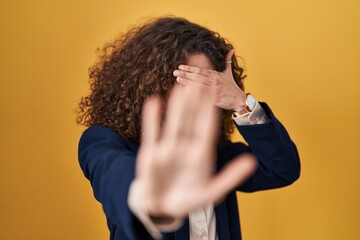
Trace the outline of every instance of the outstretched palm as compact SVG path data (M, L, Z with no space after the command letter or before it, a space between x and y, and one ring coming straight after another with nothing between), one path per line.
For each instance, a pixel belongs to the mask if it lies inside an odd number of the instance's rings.
M218 175L214 175L216 146L219 124L219 113L217 108L213 106L215 95L199 84L195 83L190 87L183 87L175 86L170 96L163 125L161 125L161 106L159 98L154 98L146 103L144 107L142 128L143 130L140 150L137 159L137 169L136 178L144 190L145 204L150 214L156 216L183 217L187 215L189 211L220 200L231 190L244 181L256 169L256 161L252 154L241 155L229 163Z

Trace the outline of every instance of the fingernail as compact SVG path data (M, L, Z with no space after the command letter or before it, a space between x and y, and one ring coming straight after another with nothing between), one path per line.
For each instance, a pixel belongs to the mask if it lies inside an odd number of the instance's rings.
M180 71L176 70L173 72L173 74L175 77L179 76L179 72Z
M183 65L179 65L178 69L179 68L181 71L182 69L183 71L184 67Z

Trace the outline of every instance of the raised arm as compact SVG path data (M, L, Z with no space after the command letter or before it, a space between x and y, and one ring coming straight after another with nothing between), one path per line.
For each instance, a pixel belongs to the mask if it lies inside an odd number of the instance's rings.
M245 94L235 82L233 75L231 60L234 54L233 48L227 54L225 58L227 65L225 70L221 72L209 69L186 65L180 65L178 69L173 73L179 83L187 86L192 82L198 82L215 92L217 96L213 104L220 108L233 111L241 115L235 118L236 126L245 139L249 144L249 148L240 143L227 145L219 155L221 158L219 164L220 168L229 161L238 158L240 153L249 151L254 153L258 161L258 168L254 175L244 184L238 189L249 192L280 187L288 185L295 181L300 176L300 163L298 153L295 145L290 138L286 130L283 126L276 118L268 106L264 103L259 103L250 95ZM251 107L252 111L244 111L247 107ZM248 101L250 96L252 101Z
M300 174L300 162L297 149L286 130L279 120L275 117L271 110L266 103L260 103L268 118L267 122L262 124L246 125L235 125L249 145L249 149L256 157L258 161L258 166L257 170L252 177L247 180L239 189L240 191L250 192L281 187L289 185L299 178ZM237 153L238 144L229 145L229 154L233 155Z

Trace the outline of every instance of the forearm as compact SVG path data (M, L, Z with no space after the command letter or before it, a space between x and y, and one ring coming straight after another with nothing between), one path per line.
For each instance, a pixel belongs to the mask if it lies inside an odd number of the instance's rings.
M237 125L237 128L248 143L250 149L254 154L260 163L258 168L254 175L244 184L241 186L240 190L245 191L255 191L280 187L288 185L295 181L300 176L300 162L297 150L295 145L291 139L283 125L278 121L268 106L264 103L260 103L268 118L267 122L262 124L248 125Z

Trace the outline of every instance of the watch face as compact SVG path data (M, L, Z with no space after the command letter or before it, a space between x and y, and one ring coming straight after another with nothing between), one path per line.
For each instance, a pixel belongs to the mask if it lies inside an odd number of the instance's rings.
M247 94L247 98L246 100L247 104L250 108L252 110L254 109L256 104L256 100L253 96L249 94L248 96Z

